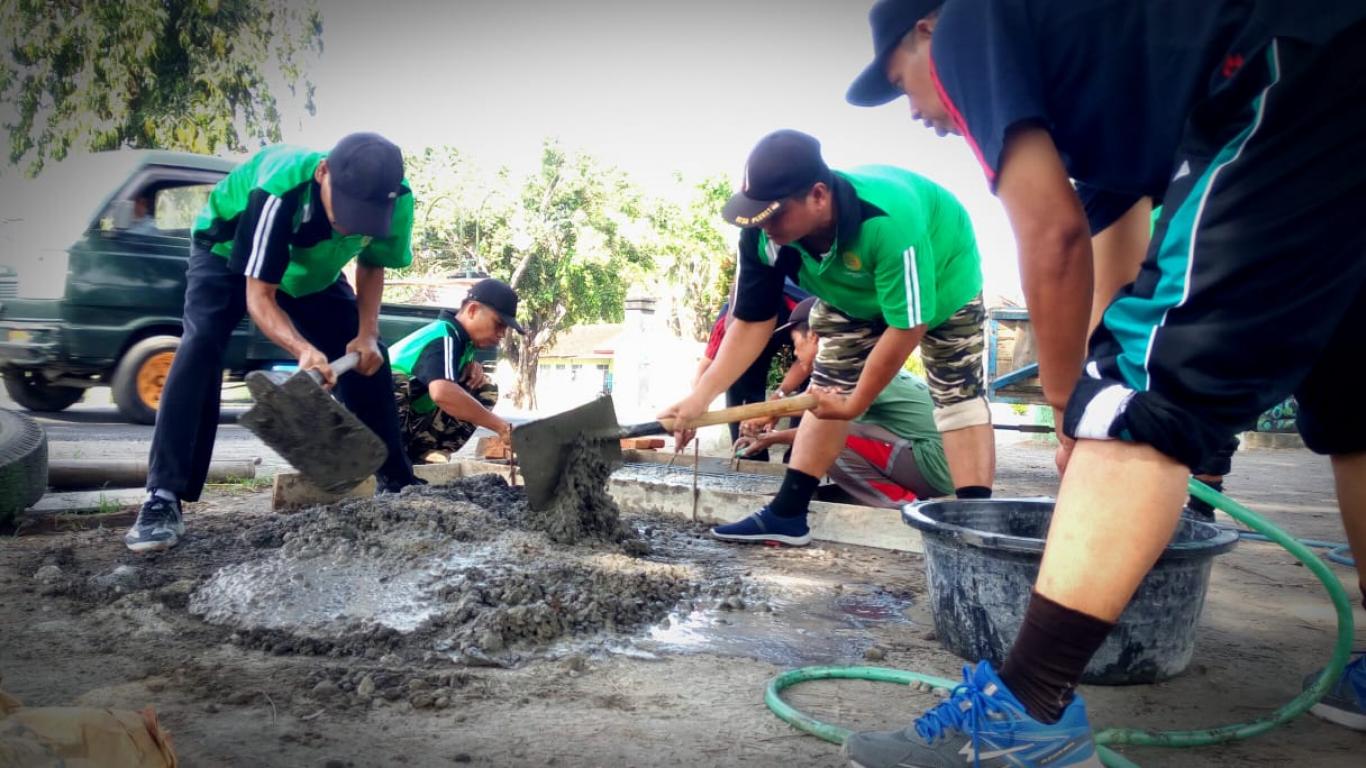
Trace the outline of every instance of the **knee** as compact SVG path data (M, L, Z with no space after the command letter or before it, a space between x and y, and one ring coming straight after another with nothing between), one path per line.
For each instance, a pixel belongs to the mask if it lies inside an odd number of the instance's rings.
M991 416L986 397L979 396L948 405L935 407L933 414L936 427L940 433L972 427L991 424Z
M174 352L176 360L194 361L195 367L214 368L213 361L219 360L226 354L227 338L218 338L210 334L194 332L187 328Z

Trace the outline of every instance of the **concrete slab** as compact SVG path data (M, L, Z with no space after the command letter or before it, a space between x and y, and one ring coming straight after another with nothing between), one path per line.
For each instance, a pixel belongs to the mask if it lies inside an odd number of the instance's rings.
M40 515L67 512L80 512L96 510L106 511L113 507L135 506L140 504L146 494L146 490L142 488L121 488L89 491L63 492L46 493L33 507L26 511L25 515Z

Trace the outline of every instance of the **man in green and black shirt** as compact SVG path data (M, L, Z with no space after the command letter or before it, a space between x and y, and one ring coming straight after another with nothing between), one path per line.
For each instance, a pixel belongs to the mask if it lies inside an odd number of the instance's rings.
M481 425L507 440L512 425L491 412L498 399L497 385L487 377L480 362L474 359L476 349L497 347L509 327L524 336L525 331L516 319L518 298L514 290L504 282L489 278L473 284L457 312L443 311L437 320L409 335L393 345L394 395L398 410L404 446L410 459L419 463L431 451L451 453L458 451Z
M124 543L135 553L174 547L184 530L180 502L197 500L206 478L218 424L223 353L233 331L247 314L266 336L298 359L300 370L317 370L343 403L389 446L389 456L377 474L380 490L395 491L417 481L400 441L389 368L379 337L378 322L385 269L410 265L413 198L403 179L403 161L400 149L377 134L358 133L344 137L329 154L285 145L267 147L235 169L215 187L193 228L183 321L184 332L162 395L149 461L148 496ZM361 355L355 371L337 378L328 363L353 350ZM357 259L355 291L340 273L344 265Z
M801 546L810 540L804 515L817 485L844 445L850 421L866 411L918 345L922 348L935 409L955 487L960 497L989 497L994 469L994 441L982 378L984 313L980 261L970 220L961 205L945 189L907 170L878 165L835 173L825 164L815 137L787 129L765 136L749 155L742 191L730 199L722 215L741 228L734 321L715 360L689 396L661 414L686 421L699 414L753 359L773 332L785 277L820 299L810 312L810 330L821 339L810 390L822 398L819 406L803 418L783 485L772 502L750 518L712 531L717 537L736 541L774 541Z

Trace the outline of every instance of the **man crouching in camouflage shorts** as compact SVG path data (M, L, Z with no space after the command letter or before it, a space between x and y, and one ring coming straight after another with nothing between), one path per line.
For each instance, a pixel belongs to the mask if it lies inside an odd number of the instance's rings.
M484 279L472 287L456 313L443 309L437 320L400 340L391 350L394 386L403 442L410 459L421 463L430 452L454 453L460 449L480 425L507 439L512 426L491 412L499 397L495 382L488 379L480 363L473 359L476 348L497 347L509 327L521 334L526 333L515 317L519 298L510 286L498 280Z
M984 317L980 260L971 223L960 203L949 192L915 173L887 166L869 166L835 173L825 165L816 138L789 129L765 136L749 155L742 191L729 200L722 215L742 229L733 322L714 361L689 396L660 414L686 421L696 416L748 366L772 334L784 279L788 277L819 300L810 312L809 327L820 339L809 389L821 399L818 406L803 416L782 487L770 503L743 521L714 528L713 535L724 540L805 545L811 537L805 516L817 486L843 448L852 420L866 411L917 347L922 345L935 412L956 494L961 498L988 498L994 474L994 439L981 374ZM692 437L684 431L677 436L680 446Z

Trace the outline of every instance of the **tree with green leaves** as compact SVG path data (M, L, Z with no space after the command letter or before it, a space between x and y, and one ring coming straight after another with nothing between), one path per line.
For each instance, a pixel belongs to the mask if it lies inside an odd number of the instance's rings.
M514 179L505 169L488 177L479 173L463 155L451 148L431 149L411 159L407 174L417 202L414 242L419 255L413 268L431 275L471 269L507 281L520 295L519 319L528 332L525 338L510 333L505 343L518 372L518 384L511 397L518 406L534 408L538 361L543 351L553 345L561 332L580 323L622 320L627 286L651 267L650 251L642 245L650 235L639 195L620 171L604 167L585 153L568 153L551 140L543 145L539 167L525 179Z
M46 161L62 159L72 149L97 151L124 147L177 149L205 153L226 149L234 151L281 140L280 115L270 78L277 71L292 93L302 84L309 113L313 112L313 85L305 77L305 63L322 50L322 18L314 3L294 0L123 0L117 3L76 0L0 0L0 102L5 110L0 116L9 135L8 160L35 175Z
M534 408L538 360L543 351L553 345L560 331L584 322L622 320L628 284L652 265L649 253L640 246L644 229L640 198L623 173L600 165L592 157L581 153L568 154L550 140L543 145L540 168L525 181L507 219L497 222L484 261L489 273L507 281L520 295L520 319L527 331L527 336L509 335L508 344L520 376L512 398L517 405Z
M667 294L668 319L671 329L680 336L706 341L718 310L727 299L734 276L736 261L733 230L723 224L720 211L733 192L726 176L714 176L697 183L690 200L682 206L669 202L657 202L648 215L654 232L650 246L663 279L662 288Z
M405 158L406 174L416 202L413 246L415 255L414 270L429 273L488 272L489 263L480 255L487 252L488 234L509 217L503 209L514 201L507 191L513 183L505 169L491 176L484 173L464 154L454 147L444 146L426 149Z

